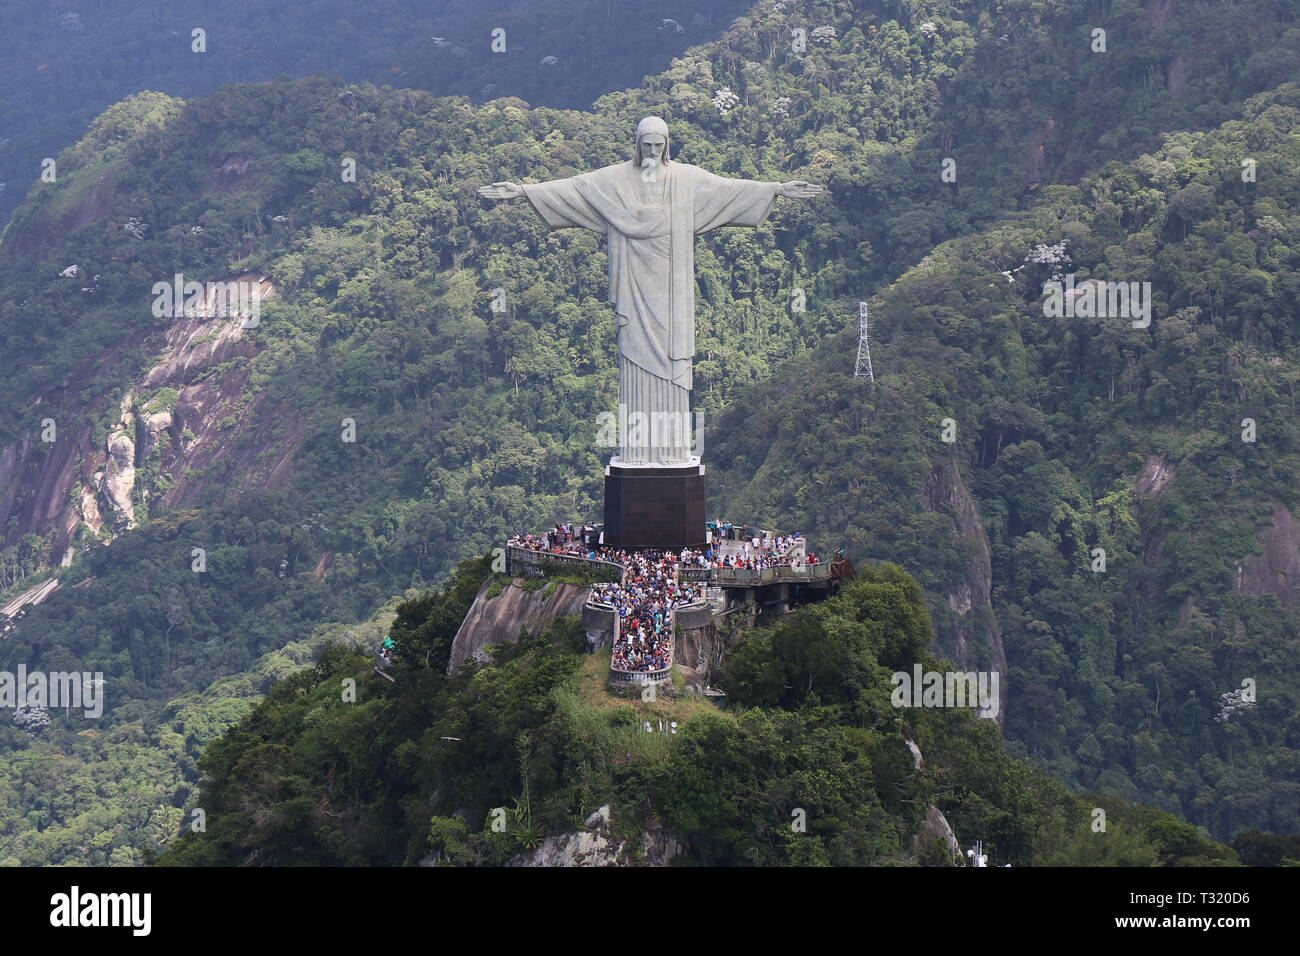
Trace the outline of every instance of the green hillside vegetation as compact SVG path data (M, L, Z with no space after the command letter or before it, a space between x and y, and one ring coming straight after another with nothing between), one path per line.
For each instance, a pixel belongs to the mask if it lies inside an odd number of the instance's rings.
M165 846L192 818L183 808L196 804L199 761L207 745L240 721L269 689L296 672L311 667L323 646L375 648L395 617L396 598L370 620L350 626L321 624L301 640L293 639L221 678L201 669L184 683L196 689L170 696L144 691L120 690L131 678L105 663L106 719L89 720L73 709L68 715L53 711L51 724L35 738L8 722L0 725L0 790L5 798L0 813L4 826L0 866L47 865L75 861L89 865L137 865ZM48 667L60 666L55 658Z
M158 861L168 865L256 864L389 865L430 858L452 865L497 864L541 844L548 835L572 832L603 803L611 806L611 839L639 844L642 832L660 826L683 838L688 849L678 863L716 865L953 865L948 849L911 841L932 802L940 807L959 834L980 836L996 863L1102 865L1237 865L1236 854L1165 814L1110 801L1106 833L1092 832L1091 805L1024 763L1005 756L994 724L954 710L893 708L889 700L891 671L940 666L925 650L933 634L920 589L897 565L870 568L838 597L746 634L731 658L818 690L770 706L733 680L732 709L722 714L703 702L612 698L587 679L594 659L581 654L586 638L576 618L560 618L535 638L493 647L494 663L444 677L451 639L488 569L488 558L464 563L446 588L400 607L392 633L398 647L394 685L369 674L369 657L333 646L312 669L283 681L201 759L206 830L187 834ZM900 732L905 722L927 758L917 772ZM678 733L644 732L642 724L678 719ZM357 702L344 702L341 690L347 678L357 681ZM493 811L500 808L505 829L492 829Z
M1299 830L1300 669L1295 661L1296 621L1273 594L1244 594L1235 584L1243 558L1262 552L1255 533L1271 525L1275 502L1296 509L1300 438L1291 392L1300 375L1300 252L1287 241L1300 225L1300 89L1289 85L1252 99L1240 118L1206 134L1171 134L1162 148L1129 164L1108 164L1077 187L1050 187L1032 208L976 235L943 245L876 299L875 391L850 377L854 340L844 333L788 368L794 380L820 379L815 393L764 383L720 422L711 462L731 490L730 511L806 528L814 540L846 541L851 551L913 567L928 590L952 594L964 572L963 556L938 538L920 492L935 460L955 460L977 500L993 553L994 601L1010 664L1009 751L1032 758L1068 784L1154 803L1226 837L1255 824L1285 834ZM1041 289L1053 267L1032 266L1009 283L1000 272L1015 269L1034 246L1065 241L1077 277L1151 281L1155 304L1150 329L1134 329L1129 318L1044 318ZM1135 494L1136 478L1153 461L1164 461L1176 477L1161 495ZM1227 713L1223 700L1249 677L1258 683L1258 703ZM1244 156L1265 170L1256 184L1241 182ZM942 443L942 421L957 422L957 443ZM1257 421L1257 441L1242 441L1244 418ZM1106 550L1106 572L1094 573L1094 547Z
M645 74L659 71L689 46L713 39L748 5L746 0L698 0L677 10L604 0L530 0L525 5L503 0L367 0L363 7L350 0L297 0L292 4L264 4L239 0L175 0L150 10L133 0L100 0L77 11L33 0L7 3L4 20L9 80L0 101L0 183L0 224L22 201L28 185L41 177L43 157L54 157L104 109L144 88L187 98L207 95L225 85L326 72L351 80L469 96L479 103L493 96L525 95L538 104L585 109L599 94L639 83ZM505 30L505 50L493 51L492 29ZM195 28L203 28L206 53L194 52Z
M151 521L107 545L88 534L63 586L0 643L0 667L104 670L110 709L76 752L113 782L143 778L141 744L177 732L168 703L235 678L255 697L267 684L247 676L263 655L367 620L409 589L423 590L518 530L600 513L598 416L615 405L614 329L601 238L569 231L550 235L527 206L482 203L474 188L494 180L541 181L627 158L634 121L655 112L670 120L674 156L727 175L826 182L829 198L781 205L761 230L719 230L697 242L697 406L706 420L712 511L807 531L816 547L899 563L918 579L938 622L970 556L920 498L932 462L955 457L983 516L993 552L994 600L1009 655L1007 747L1073 785L1150 803L1228 839L1241 828L1297 833L1294 624L1274 598L1233 593L1231 575L1278 501L1295 504L1288 368L1293 368L1295 137L1296 24L1288 5L1189 3L1155 29L1137 3L1117 1L1084 17L1071 2L981 3L763 4L719 39L585 114L313 79L231 87L194 102L146 92L111 107L59 161L59 182L37 185L0 244L0 443L35 441L42 417L92 427L101 446L124 392L151 366L164 322L150 314L154 281L262 271L278 289L248 336L259 351L211 374L248 377L223 439L234 447L301 435L286 488L228 494L235 467L219 461L189 476L198 488L183 512L157 509L168 476L142 467L136 492ZM80 789L78 802L29 811L42 769L66 753L81 724L59 714L38 738L9 727L0 767L0 859L47 863L136 860L162 838L131 790ZM1152 329L1040 318L1038 266L1004 279L1036 244L1064 240L1078 275L1151 281L1157 290ZM5 532L0 587L10 594L58 559L46 541ZM205 732L186 738L156 796L170 826L192 793ZM850 379L856 300L874 294L879 390ZM1135 501L1127 491L1149 455L1167 455L1179 476L1159 501ZM1259 705L1216 723L1218 700L1248 676L1259 680ZM115 822L99 845L61 835L92 807ZM398 862L423 853L428 817L410 822L401 847L366 848ZM225 189L213 174L231 156L252 157L252 174ZM799 55L790 49L791 25L829 27ZM1261 422L1256 446L1233 445L1247 414ZM1086 555L1099 543L1108 550L1108 573L1091 575ZM1258 160L1258 183L1240 182L1242 149ZM1094 20L1107 26L1108 53L1089 50ZM956 447L938 440L942 417L959 423ZM208 572L191 571L191 548L207 549ZM724 113L712 102L724 86L739 102ZM357 443L340 441L341 419L356 420ZM956 160L957 183L939 179L944 157ZM343 159L356 159L357 182L341 181ZM793 290L806 291L807 311L791 310ZM492 311L495 288L506 290L507 311ZM1028 842L1017 859L1046 858Z

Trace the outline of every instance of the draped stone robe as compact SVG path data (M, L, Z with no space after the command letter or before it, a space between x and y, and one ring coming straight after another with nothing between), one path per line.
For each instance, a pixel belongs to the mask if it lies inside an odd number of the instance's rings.
M616 309L620 360L620 463L682 464L692 462L689 431L680 427L667 434L656 428L653 442L636 441L636 422L664 421L654 416L665 412L684 425L688 417L694 352L694 236L721 226L759 226L771 212L780 183L722 178L698 167L671 161L657 167L654 181L646 181L631 160L565 179L523 186L526 197L551 229L581 227L608 235L610 298Z

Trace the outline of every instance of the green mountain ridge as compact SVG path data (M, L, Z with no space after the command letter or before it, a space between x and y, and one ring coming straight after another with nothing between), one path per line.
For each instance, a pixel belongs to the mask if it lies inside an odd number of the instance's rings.
M656 72L689 46L714 38L746 4L745 0L702 0L678 11L595 0L531 0L525 5L506 0L434 0L370 0L361 8L350 0L301 0L272 6L237 0L177 0L152 10L133 0L103 0L76 11L35 0L15 0L0 11L7 47L10 80L0 105L0 222L7 221L29 185L46 173L43 164L83 132L102 110L144 88L186 98L205 96L226 85L329 72L351 81L414 87L483 100L525 92L537 104L583 109L603 92L639 83L643 75ZM493 29L504 30L505 49L494 49ZM202 53L196 49L195 29L202 30ZM635 35L635 46L619 42Z
M15 216L1 247L0 504L6 517L0 592L69 555L61 587L0 645L1 664L103 669L124 702L109 718L161 729L167 701L239 672L325 623L346 628L522 530L599 511L597 415L614 405L613 320L604 296L605 256L596 237L547 233L526 208L485 207L473 187L504 178L543 180L621 159L639 115L665 114L677 156L727 175L824 181L832 196L810 207L780 206L769 228L702 237L698 245L697 405L707 420L712 510L808 531L816 546L903 564L925 589L943 657L987 666L1006 653L1007 750L1038 762L1068 784L1155 803L1226 839L1248 827L1295 833L1294 622L1278 596L1233 592L1231 576L1293 494L1290 423L1277 412L1290 361L1295 173L1294 88L1273 88L1293 74L1295 18L1285 6L1190 4L1159 24L1135 3L1103 4L1083 15L1067 3L765 4L637 90L606 95L589 114L348 86L322 78L227 88L194 103L146 93L110 109ZM1151 331L1035 318L1041 266L1005 278L1037 244L1065 240L1076 272L1153 281L1157 302ZM275 287L256 330L197 323L193 339L220 342L198 357L149 311L152 285L179 272L205 280L256 273ZM38 738L2 731L29 761L10 777L3 832L68 832L73 813L41 803L39 754L70 753L72 761L130 762L123 745L57 724ZM145 847L140 826L112 808L113 836L102 845L52 837L31 854L0 837L11 860L107 862ZM850 379L857 299L872 297L878 391ZM127 481L109 452L125 447L130 437L132 516L102 492L97 473ZM1258 680L1259 703L1218 725L1219 699L1248 676ZM1261 426L1255 459L1233 458L1229 425L1252 412ZM1174 483L1154 497L1130 492L1151 461L1171 463ZM834 27L800 55L788 48L795 24ZM183 767L169 786L178 810L197 778ZM1258 181L1241 184L1239 145L1258 161ZM1093 20L1107 25L1108 53L1089 50ZM1087 570L1093 546L1108 550L1105 575ZM711 102L724 85L740 98L725 114ZM45 416L59 423L59 442L38 441ZM940 441L941 418L957 423L957 445ZM208 572L191 572L192 548L205 548ZM940 180L944 157L956 159L957 183ZM790 310L793 288L806 290L807 312ZM339 178L346 157L357 159L356 183ZM355 421L357 442L340 440L343 419ZM507 312L491 310L496 288L507 290ZM1224 517L1203 504L1235 501Z

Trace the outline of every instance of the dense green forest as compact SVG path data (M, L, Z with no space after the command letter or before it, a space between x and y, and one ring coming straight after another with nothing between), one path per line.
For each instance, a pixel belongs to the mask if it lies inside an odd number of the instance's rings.
M602 93L638 84L644 75L657 72L689 47L715 38L748 4L747 0L697 0L689 4L648 6L623 0L533 0L523 5L503 0L312 0L267 4L236 0L173 0L152 10L133 0L100 0L79 10L38 0L12 0L0 12L0 24L7 39L8 81L0 101L0 224L6 221L42 172L42 159L55 156L80 136L103 109L143 89L187 98L209 94L225 85L326 72L348 80L467 96L479 103L495 96L522 95L537 104L583 109ZM506 31L495 48L493 29Z
M922 497L934 464L954 461L976 501L992 550L993 601L1008 659L1006 748L1070 785L1164 808L1226 841L1245 828L1297 833L1295 621L1276 596L1234 590L1235 570L1297 484L1292 392L1297 162L1297 29L1291 5L1189 3L1158 24L1136 3L1002 2L765 3L637 88L604 95L589 114L314 78L227 87L200 101L145 92L105 111L17 212L0 248L0 447L32 442L47 414L100 449L129 390L139 404L176 399L138 386L162 347L150 288L178 272L205 278L259 271L276 284L248 351L203 373L235 397L214 430L223 446L293 461L286 484L249 485L233 458L164 463L162 443L136 470L136 529L78 527L76 559L49 601L32 609L0 647L0 665L104 670L110 709L91 731L58 713L39 737L6 727L0 769L0 859L22 863L138 861L192 800L202 748L328 635L374 635L394 595L426 588L517 530L600 513L599 414L615 405L614 327L599 236L548 232L527 206L482 203L474 188L494 180L541 181L627 158L639 116L665 115L677 157L726 175L825 182L830 195L809 204L783 203L762 229L717 231L698 240L696 405L705 417L712 511L807 531L816 547L899 564L916 578L941 629L972 555ZM1025 257L1060 241L1077 276L1153 282L1153 324L1042 317L1040 286L1055 270ZM0 594L13 594L60 557L6 515ZM851 379L856 302L872 298L879 388ZM1133 482L1154 456L1177 473L1161 495L1135 495ZM1215 719L1243 677L1258 681L1258 704ZM425 849L416 820L400 848L381 851L391 861ZM230 183L216 174L234 156L252 172ZM188 488L184 509L158 505L176 484ZM527 654L565 657L563 636ZM1107 549L1107 572L1090 571L1091 548ZM1255 444L1239 440L1244 417L1260 423ZM208 572L192 573L193 547L207 550ZM806 51L791 49L793 27L809 29ZM1091 51L1096 24L1107 29L1107 52ZM956 445L941 441L942 418L957 423ZM511 794L520 780L501 775L492 794ZM356 442L340 441L341 420L356 422ZM1243 158L1256 160L1256 181L1241 181ZM1051 856L1030 840L1018 860ZM74 783L51 788L50 765Z
M1300 89L1292 84L1252 99L1241 116L1208 133L1170 135L1163 147L1130 163L1109 163L1076 187L1052 186L1032 208L976 235L941 246L877 299L877 390L850 377L854 339L842 334L787 369L794 379L822 378L813 394L766 382L721 421L711 460L733 490L733 511L795 521L821 540L846 540L854 553L898 560L935 592L952 593L965 559L928 531L934 517L914 504L901 516L897 487L922 488L935 460L955 460L978 501L993 556L993 604L1006 641L1012 699L1007 726L1009 752L1030 756L1069 784L1153 802L1226 836L1253 825L1294 833L1300 826L1298 634L1286 591L1248 592L1240 586L1243 563L1263 550L1256 533L1272 525L1276 506L1296 509L1300 440L1292 390L1300 375L1300 253L1288 244L1300 207ZM1032 265L1009 282L1005 278L1037 245L1063 242L1078 277L1142 278L1153 283L1156 319L1144 330L1124 318L1045 319L1041 283L1066 266ZM1171 483L1156 493L1137 480L1156 463L1173 474ZM1260 688L1255 705L1235 708L1230 698L1248 678ZM1244 156L1268 171L1258 183L1242 183ZM944 418L957 422L956 443L942 442ZM1255 441L1242 440L1246 418L1258 424ZM1105 550L1105 572L1095 568L1095 548Z
M951 709L894 709L889 700L890 672L939 665L926 649L933 635L919 585L894 564L863 569L863 577L825 604L805 608L774 625L748 630L733 648L726 667L764 676L758 684L729 674L730 710L695 713L674 736L644 732L641 724L665 719L666 704L633 702L603 708L581 691L585 633L576 618L560 618L534 639L493 647L493 664L444 676L453 636L490 566L490 558L465 562L445 588L400 606L392 632L398 648L393 684L373 675L369 656L332 645L310 669L285 680L203 756L205 829L184 835L159 861L169 865L388 865L434 859L450 865L497 864L540 845L546 835L581 829L588 814L609 803L611 839L636 841L647 829L665 827L686 841L679 865L955 865L942 840L913 841L930 806L938 806L958 834L982 834L985 849L998 865L1238 865L1238 854L1167 814L1104 798L1100 802L1077 798L1045 774L1005 755L994 723ZM761 685L802 687L815 682L820 692L771 699ZM926 757L918 771L901 734L906 729ZM1108 813L1104 834L1091 827L1098 805ZM346 680L357 682L356 702L342 700ZM498 807L504 827L490 825Z

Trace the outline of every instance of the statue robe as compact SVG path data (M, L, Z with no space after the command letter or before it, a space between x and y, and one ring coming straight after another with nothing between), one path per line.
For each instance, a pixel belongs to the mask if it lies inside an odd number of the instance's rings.
M759 226L771 212L780 183L722 178L695 166L670 161L657 168L654 182L647 183L631 160L570 178L522 186L528 199L550 229L581 227L608 235L610 298L617 315L620 362L620 459L627 463L681 464L691 460L689 430L679 426L666 436L657 428L653 441L635 440L638 422L662 422L664 412L683 426L688 420L694 349L694 236L721 226Z

